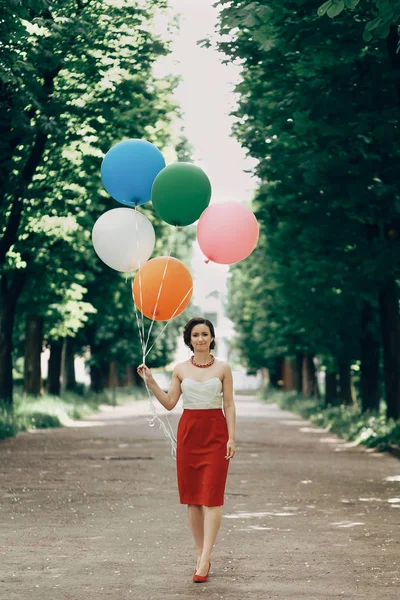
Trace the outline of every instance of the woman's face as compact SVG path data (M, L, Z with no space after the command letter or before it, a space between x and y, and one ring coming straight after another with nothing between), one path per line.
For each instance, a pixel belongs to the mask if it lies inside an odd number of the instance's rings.
M210 330L208 326L204 324L195 325L191 331L191 343L194 349L194 350L198 350L209 349L211 343L214 338L212 338Z

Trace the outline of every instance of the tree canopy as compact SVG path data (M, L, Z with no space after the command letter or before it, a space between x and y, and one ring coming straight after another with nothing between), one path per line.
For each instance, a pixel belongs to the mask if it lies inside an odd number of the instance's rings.
M231 316L239 325L240 347L249 368L259 367L269 357L308 352L328 362L330 357L349 362L360 361L366 337L379 340L378 313L381 295L399 275L399 218L400 202L398 177L399 147L399 100L396 88L396 77L384 42L377 40L367 44L361 33L374 14L374 7L367 3L360 4L356 19L350 11L337 12L334 20L318 17L318 3L308 0L300 2L268 3L237 0L233 2L221 1L220 33L224 36L219 46L229 60L236 60L242 67L241 79L236 89L238 96L234 134L257 162L256 173L261 181L253 204L261 229L261 242L252 257L234 267L230 284ZM368 324L362 319L368 313Z
M119 273L112 271L97 258L91 243L91 230L97 218L106 210L120 205L109 197L101 184L100 167L103 156L113 144L125 138L145 138L162 150L177 148L177 153L189 150L185 138L173 139L171 123L179 110L171 95L177 81L172 77L157 80L152 71L157 58L168 53L168 42L157 35L153 23L156 13L168 6L165 0L101 0L80 1L16 0L8 5L2 18L2 42L0 94L0 206L1 218L0 261L2 284L2 330L0 334L0 399L7 402L11 396L11 359L13 331L17 354L22 352L21 344L24 318L30 314L44 319L43 333L47 344L73 336L78 348L91 347L93 361L98 364L118 359L122 366L135 363L141 355L129 282ZM148 204L142 208L155 227L157 240L156 253L167 252L170 228L156 217ZM174 347L170 337L157 342L152 355L155 365L164 363ZM180 232L180 256L187 259L193 232ZM16 314L18 327L13 326Z

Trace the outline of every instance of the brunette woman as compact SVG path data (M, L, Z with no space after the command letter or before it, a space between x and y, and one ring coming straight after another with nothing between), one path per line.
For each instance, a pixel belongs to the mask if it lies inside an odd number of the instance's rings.
M182 394L183 408L177 431L177 478L181 504L187 504L189 521L197 552L197 561L193 577L194 582L199 583L207 581L211 565L211 555L221 522L225 487L229 463L235 452L235 435L236 413L233 395L233 385L231 368L226 362L216 359L211 353L215 346L215 333L213 325L209 320L199 317L190 320L185 326L183 336L185 344L192 350L193 354L190 359L179 364L174 368L168 393L164 392L157 384L147 366L142 364L138 368L139 375L145 380L152 393L167 410L173 410Z

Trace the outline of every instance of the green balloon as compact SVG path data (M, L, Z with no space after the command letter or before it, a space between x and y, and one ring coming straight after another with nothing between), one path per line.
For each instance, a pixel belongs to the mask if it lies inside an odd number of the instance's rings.
M179 162L169 165L160 171L153 182L152 191L152 201L154 209L161 219L172 225L179 226L186 226L196 221L209 204L211 196L211 185L209 179L202 169L190 163Z

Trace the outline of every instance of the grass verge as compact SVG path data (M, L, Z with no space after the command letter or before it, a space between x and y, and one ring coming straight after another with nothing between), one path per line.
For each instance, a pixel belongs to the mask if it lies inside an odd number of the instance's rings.
M381 403L379 412L368 412L362 413L359 406L334 406L326 407L321 400L310 398L305 398L293 392L267 391L263 392L263 399L270 403L276 403L283 409L298 414L315 425L326 429L347 440L383 451L392 450L400 451L400 421L387 420L385 414L385 403Z
M83 419L91 414L97 412L102 404L115 405L122 405L133 399L143 399L147 397L146 391L135 387L118 390L115 395L109 390L96 394L87 392L81 395L70 392L65 393L62 397L52 396L45 394L39 397L34 397L16 392L14 398L14 405L12 410L7 410L0 408L0 439L15 436L18 432L44 428L61 427L73 420Z

